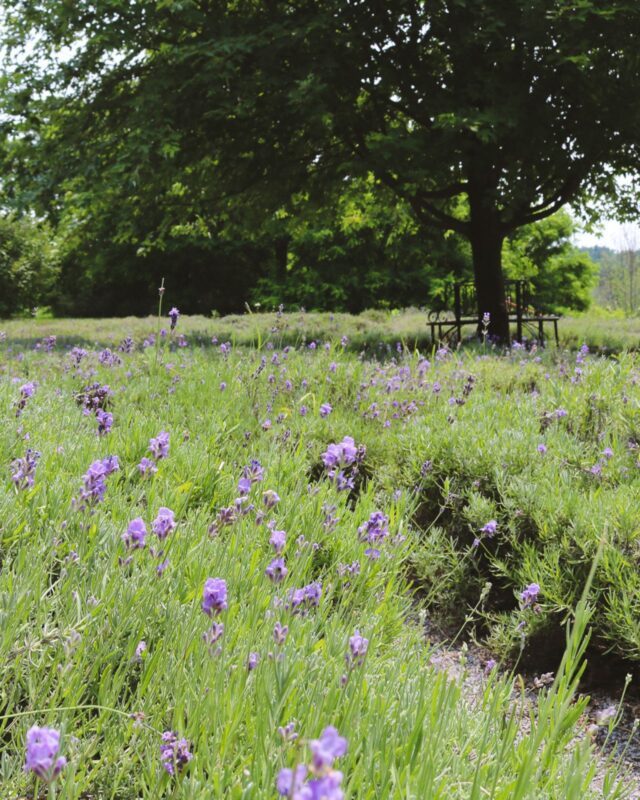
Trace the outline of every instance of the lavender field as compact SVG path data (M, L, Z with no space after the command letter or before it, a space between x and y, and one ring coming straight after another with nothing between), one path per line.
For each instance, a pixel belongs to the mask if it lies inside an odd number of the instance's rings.
M412 350L399 343L372 356L352 349L348 334L326 329L293 345L283 343L286 317L275 315L251 347L209 330L205 341L175 309L159 333L152 322L91 323L66 333L76 344L43 330L46 323L8 323L0 344L2 477L0 490L0 796L4 799L275 798L302 800L376 798L624 798L635 790L615 752L601 747L615 715L594 731L577 690L585 656L622 658L631 673L640 659L640 579L637 568L640 521L640 364L631 353L609 360L581 350ZM466 691L464 649L453 672L437 666L447 640L426 634L432 620L443 630L481 637L489 653L477 691ZM514 670L523 662L554 673L535 694L526 693Z

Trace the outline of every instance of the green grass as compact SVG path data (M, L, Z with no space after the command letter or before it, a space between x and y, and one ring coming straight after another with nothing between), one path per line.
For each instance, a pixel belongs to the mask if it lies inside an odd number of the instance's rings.
M296 345L304 341L328 337L339 339L344 335L349 337L349 350L366 349L371 352L387 352L400 342L412 348L430 349L431 344L426 312L409 309L401 311L370 310L359 315L320 313L289 313L279 316L273 313L251 313L215 318L194 315L181 318L180 330L195 342L208 343L214 334L222 341L228 340L237 345L256 346L270 338L280 344ZM0 326L14 342L31 345L42 335L55 334L61 337L61 343L114 345L127 333L140 339L158 330L156 317L91 320L61 319L15 320L0 322ZM640 344L640 318L621 319L586 314L575 317L563 317L559 323L560 346L576 349L585 343L595 350L611 353L637 349ZM469 327L465 333L472 334Z
M599 548L603 551L593 577L591 618L595 643L640 653L634 556L639 528L637 453L628 447L638 425L638 368L632 355L613 361L588 358L575 384L574 357L514 353L504 358L472 352L426 363L417 353L396 354L397 361L369 362L343 350L341 317L316 319L317 349L280 350L283 333L263 318L239 317L236 338L230 321L181 320L178 329L242 341L259 338L259 348L161 347L120 354L122 363L107 367L93 350L76 367L60 342L53 353L32 350L33 337L52 333L87 342L116 341L127 333L140 337L154 327L150 320L10 322L0 352L2 477L0 494L0 796L74 798L274 798L278 769L309 761L308 741L333 724L349 742L348 754L337 762L346 798L537 798L623 797L613 764L601 789L595 786L594 744L579 734L585 700L574 701L584 651L587 610L573 614ZM463 681L434 670L415 604L429 605L429 612L453 619L477 602L487 579L494 584L479 611L497 656L508 656L575 618L575 632L555 684L536 699L528 727L520 724L529 709L509 676L487 678L477 697L464 692ZM50 790L23 771L25 731L34 724L58 727L68 765ZM353 491L339 491L322 466L322 452L348 434L367 449ZM221 508L234 505L242 470L253 459L260 459L265 478L250 489L254 508L212 537L208 529ZM177 526L162 545L150 531L147 548L127 554L121 537L133 517L143 517L148 528L162 505L175 511ZM229 596L219 648L208 648L202 637L213 622L199 609L207 577L225 578ZM106 479L105 501L83 511L73 505L91 462L117 454L121 469ZM93 380L112 387L113 432L98 437L95 415L83 413L75 398ZM188 738L194 757L182 775L171 779L160 766L160 734L169 728ZM388 517L390 532L376 561L367 557L357 529L378 509ZM263 574L271 560L268 521L285 531L288 577L276 587ZM159 431L170 432L170 452L155 475L141 476L136 466ZM33 487L18 491L11 481L12 464L29 446L41 452ZM287 608L288 592L313 581L322 582L322 601L303 616ZM356 629L370 641L366 661L348 672L345 657ZM520 608L518 593L532 580L541 584L540 612ZM489 518L498 519L498 535L474 549L472 539ZM264 489L274 489L282 500L263 518L258 515ZM588 471L606 445L615 451L598 478ZM20 415L15 415L21 387L28 380L38 386ZM286 744L276 730L293 720L300 737ZM272 636L276 621L289 626L287 642L278 647ZM569 415L546 424L546 413L563 406ZM245 667L251 652L260 654L256 670ZM148 647L139 661L134 653L143 639ZM318 410L325 401L334 407L326 418ZM327 512L339 519L327 527Z

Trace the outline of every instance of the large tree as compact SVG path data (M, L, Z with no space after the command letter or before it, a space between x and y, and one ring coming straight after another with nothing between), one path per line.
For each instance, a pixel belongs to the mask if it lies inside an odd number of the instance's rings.
M233 235L235 226L274 226L291 205L318 203L336 182L370 174L408 203L419 222L466 236L471 245L479 311L491 313L491 333L508 339L501 256L503 239L517 228L545 218L570 201L613 193L615 173L634 171L638 165L640 7L635 0L351 0L232 0L76 0L70 4L47 0L6 0L7 83L6 192L11 199L28 203L79 226L109 210L120 238L147 248L180 230L202 226L214 235ZM154 210L154 227L146 226L150 205Z

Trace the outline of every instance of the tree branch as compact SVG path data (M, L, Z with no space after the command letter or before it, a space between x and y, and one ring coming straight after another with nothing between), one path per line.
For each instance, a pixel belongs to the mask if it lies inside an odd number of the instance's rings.
M468 235L468 223L458 219L440 210L429 201L433 199L445 199L456 196L466 190L467 182L457 182L441 189L430 191L420 191L414 194L403 188L398 180L385 169L376 164L369 151L363 136L358 131L354 131L357 142L351 142L350 146L357 158L363 161L372 172L400 197L410 205L415 215L421 222L439 227L443 230L452 230L464 236Z
M537 222L550 216L562 208L576 193L588 170L590 165L583 164L580 169L576 169L564 182L560 189L552 195L536 204L530 206L526 212L516 215L508 222L503 225L503 230L508 233L521 226Z
M440 210L429 201L427 197L428 193L419 192L412 194L403 189L395 178L384 170L379 170L378 174L381 179L411 206L418 219L429 224L433 224L444 230L453 230L462 235L466 236L468 232L468 224Z

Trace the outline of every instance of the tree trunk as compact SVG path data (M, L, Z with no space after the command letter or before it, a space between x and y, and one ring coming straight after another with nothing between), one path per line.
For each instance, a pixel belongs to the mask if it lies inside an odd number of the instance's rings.
M510 336L504 277L502 269L502 246L504 237L497 212L492 206L485 193L469 192L470 210L470 237L479 318L482 319L484 314L489 314L488 335L499 342L509 344Z

